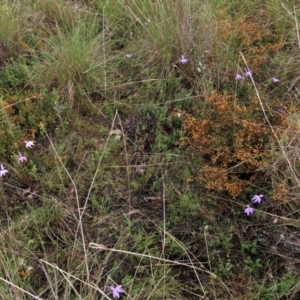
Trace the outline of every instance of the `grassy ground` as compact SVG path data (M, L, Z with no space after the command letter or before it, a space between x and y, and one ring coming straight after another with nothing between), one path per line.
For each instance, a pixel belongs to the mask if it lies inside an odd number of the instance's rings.
M208 1L136 0L80 0L76 2L59 0L0 0L0 202L0 299L113 299L112 286L122 285L121 299L299 299L300 227L300 177L299 173L300 87L300 6L295 0L252 1L212 0ZM33 147L28 147L27 141L35 141Z

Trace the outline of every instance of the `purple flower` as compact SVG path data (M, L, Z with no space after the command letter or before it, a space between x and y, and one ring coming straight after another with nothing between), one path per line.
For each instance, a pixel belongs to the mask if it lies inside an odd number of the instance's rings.
M278 107L277 112L281 114L284 113L284 109L283 108L279 108Z
M126 58L132 58L133 55L131 53L127 53L129 54L126 54Z
M8 170L5 169L2 163L0 165L0 177L1 177L5 176L8 171Z
M35 141L24 141L25 145L26 148L30 148L34 146Z
M27 157L22 155L19 151L18 153L18 158L19 156L18 160L21 164L22 163L27 161Z
M252 215L254 212L255 211L254 208L250 207L250 205L246 205L246 207L244 211L244 213L248 216Z
M184 55L181 55L181 58L179 60L180 63L185 64L189 61L188 60Z
M279 83L280 81L281 80L277 77L273 77L273 79L272 77L273 83Z
M256 203L260 204L262 200L262 198L265 196L262 194L258 194L260 195L255 194L255 196L254 194L251 200L255 203Z
M112 286L110 286L110 288L113 294L113 298L120 298L120 294L126 292L122 289L122 285L117 285L116 287Z
M252 71L246 69L245 72L246 70L246 77L252 77Z
M238 73L237 73L235 77L236 80L239 81L242 79L242 75Z
M75 8L73 9L78 9L79 7L79 5L75 3L73 7Z
M137 165L136 168L136 172L139 173L144 173L145 171L145 165L143 164L139 165Z

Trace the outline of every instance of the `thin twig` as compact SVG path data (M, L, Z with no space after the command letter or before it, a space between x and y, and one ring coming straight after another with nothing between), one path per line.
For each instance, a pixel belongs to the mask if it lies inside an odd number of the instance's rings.
M44 300L44 299L32 294L29 292L16 285L9 281L1 277L0 276L0 280L1 280L15 288L30 296L30 297L34 297L32 298L39 300Z

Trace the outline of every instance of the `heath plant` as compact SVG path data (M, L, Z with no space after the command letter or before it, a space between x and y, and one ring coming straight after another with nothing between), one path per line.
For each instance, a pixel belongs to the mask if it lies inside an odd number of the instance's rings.
M202 174L198 176L202 182L206 182L207 187L219 191L227 191L233 196L237 196L242 192L245 187L245 179L250 181L254 179L256 171L262 168L268 160L269 156L268 145L274 140L272 131L268 127L258 110L258 104L255 97L252 100L252 104L248 106L242 103L238 103L233 95L227 94L224 95L213 92L207 102L207 106L202 118L196 118L185 112L175 112L175 117L178 113L182 114L183 124L183 128L188 137L182 140L182 144L188 144L193 154L202 156ZM278 115L277 122L284 122L285 119Z

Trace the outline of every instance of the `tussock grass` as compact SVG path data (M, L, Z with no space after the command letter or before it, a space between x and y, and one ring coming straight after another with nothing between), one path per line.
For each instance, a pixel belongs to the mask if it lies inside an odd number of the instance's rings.
M2 299L113 299L110 286L123 285L122 299L299 299L299 294L299 184L299 73L299 7L296 1L271 1L264 3L257 1L144 1L140 0L94 1L15 0L0 2L0 163L7 172L0 180L0 294ZM247 203L256 209L254 215L246 216L244 210ZM263 193L262 204L252 204L251 197ZM34 148L26 148L24 141L36 140ZM18 162L18 152L27 157L27 163ZM245 77L247 69L253 72L252 77ZM189 60L185 64L180 61L182 55ZM234 80L237 73L243 77L241 81ZM278 77L281 83L274 83L272 77Z

